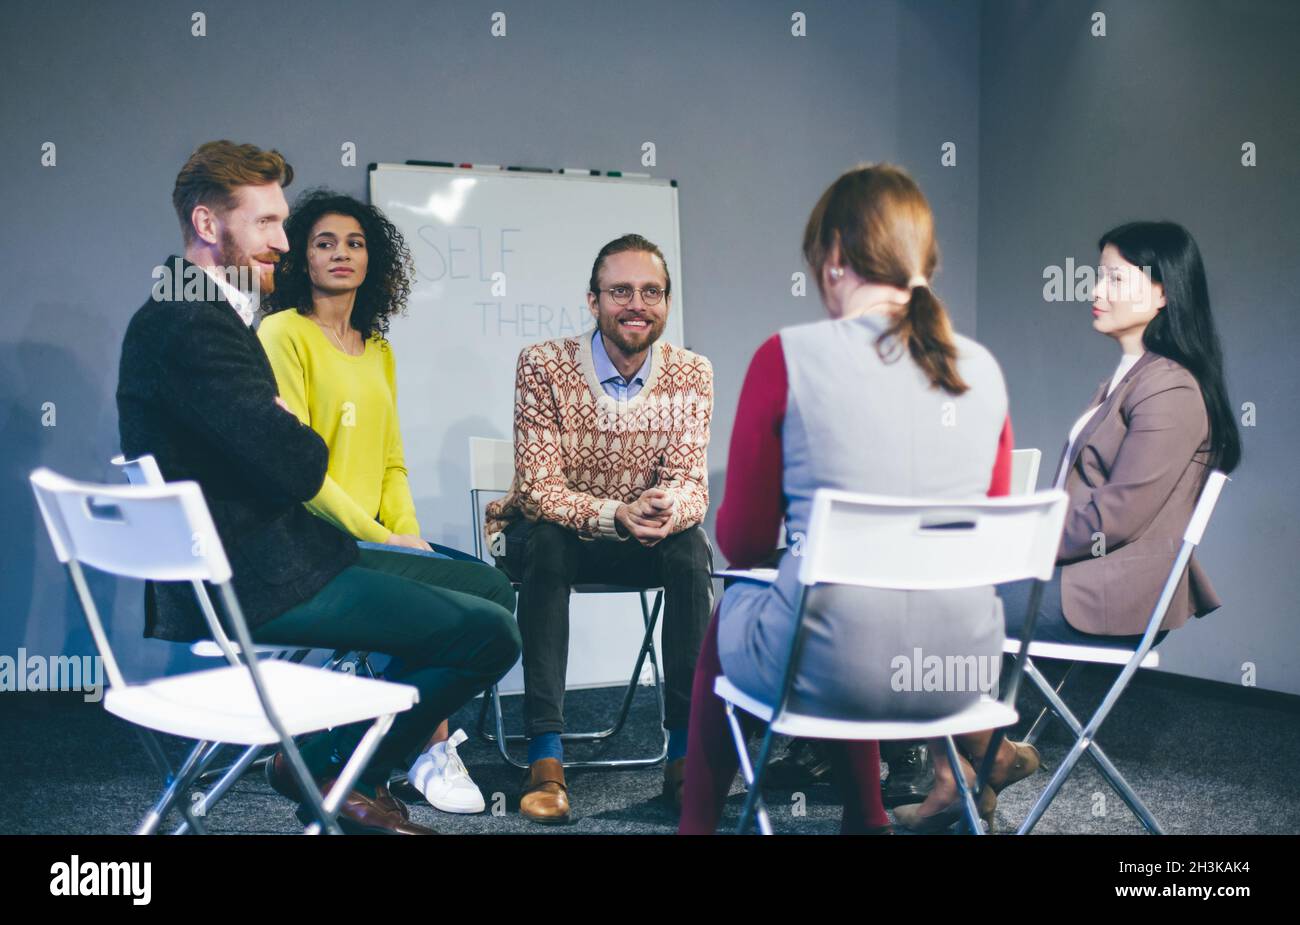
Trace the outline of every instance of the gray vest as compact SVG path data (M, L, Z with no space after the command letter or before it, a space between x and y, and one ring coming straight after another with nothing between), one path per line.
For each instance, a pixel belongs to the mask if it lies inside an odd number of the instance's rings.
M874 342L884 329L884 320L868 316L799 325L780 331L789 385L782 437L787 531L792 548L806 535L813 493L820 487L883 495L958 499L986 496L1008 404L1004 380L995 358L976 341L957 335L958 371L970 390L957 397L933 386L904 350L890 363L879 356ZM927 695L901 702L889 688L894 656L913 657L918 645L928 655L998 659L1003 635L1001 611L991 587L938 592L906 592L834 587L822 589L808 601L805 642L794 702L822 715L887 711L894 715L932 716L978 696L978 690ZM774 588L732 586L725 595L719 633L720 656L731 680L753 693L775 696L793 630L799 559L788 552L782 559Z

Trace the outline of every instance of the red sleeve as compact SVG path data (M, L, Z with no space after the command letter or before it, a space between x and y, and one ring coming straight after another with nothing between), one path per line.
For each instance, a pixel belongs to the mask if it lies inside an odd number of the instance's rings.
M748 567L769 557L777 548L784 514L782 432L787 396L787 373L779 335L774 335L759 347L752 360L742 387L730 444L724 495L717 519L717 536L720 549L733 567Z
M1014 437L1009 413L1005 420L999 440L995 462L987 495L991 497L1006 496L1010 494L1010 487L1012 464L1012 453L1014 446Z

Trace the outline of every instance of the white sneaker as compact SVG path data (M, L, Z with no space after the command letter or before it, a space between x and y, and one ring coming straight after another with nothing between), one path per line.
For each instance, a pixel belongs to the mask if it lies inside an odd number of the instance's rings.
M444 812L470 814L483 812L485 808L484 797L469 775L455 748L467 739L467 734L459 728L446 742L438 743L419 755L407 774L408 782L422 793L431 806Z

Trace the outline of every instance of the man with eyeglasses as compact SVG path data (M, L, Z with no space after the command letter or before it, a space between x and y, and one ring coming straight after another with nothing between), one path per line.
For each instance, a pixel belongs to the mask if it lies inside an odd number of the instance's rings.
M661 249L640 235L628 234L604 245L594 262L586 301L597 326L591 334L542 342L522 350L517 363L514 418L515 476L508 495L487 507L485 533L498 564L520 584L517 615L523 641L524 709L530 768L522 787L521 814L537 822L564 823L570 814L561 740L569 629L569 598L573 584L602 583L664 588L665 725L669 740L663 795L680 810L686 748L686 731L695 663L710 616L712 551L701 525L708 507L707 452L712 404L712 367L706 358L660 340L671 306L671 280Z

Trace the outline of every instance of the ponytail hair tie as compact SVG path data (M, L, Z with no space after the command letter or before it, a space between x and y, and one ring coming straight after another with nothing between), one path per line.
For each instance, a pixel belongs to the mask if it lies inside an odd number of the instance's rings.
M919 287L924 287L928 288L928 283L926 279L923 275L918 274L911 277L908 281L908 288L913 289Z

